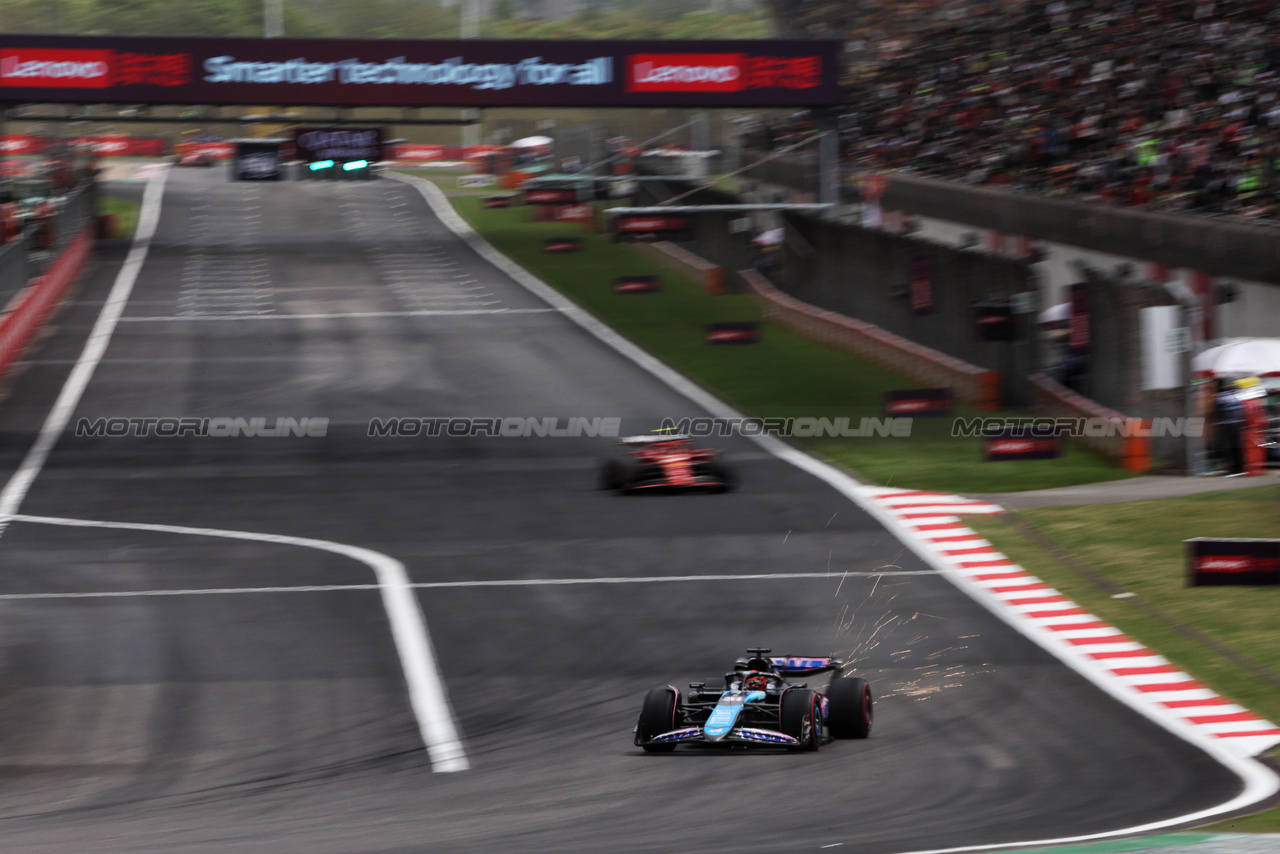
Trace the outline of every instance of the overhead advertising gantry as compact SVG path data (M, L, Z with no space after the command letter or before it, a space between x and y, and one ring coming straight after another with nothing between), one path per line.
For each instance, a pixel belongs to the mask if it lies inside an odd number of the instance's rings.
M240 105L435 107L634 107L711 108L824 107L838 103L838 41L566 41L267 39L5 35L0 36L0 102L21 103Z
M702 41L258 39L0 34L0 109L33 104L130 104L137 121L241 121L240 117L213 115L206 110L245 105L326 106L337 108L334 118L299 117L288 123L430 124L472 122L477 119L423 119L408 115L351 118L349 108L470 108L569 108L816 109L828 130L835 125L825 108L838 104L840 42L779 40ZM830 132L820 135L824 201L834 200L835 139ZM30 121L122 121L121 115L96 114L86 107L60 115L37 115L25 110L20 117ZM151 105L185 105L207 109L199 116L159 116L148 110Z

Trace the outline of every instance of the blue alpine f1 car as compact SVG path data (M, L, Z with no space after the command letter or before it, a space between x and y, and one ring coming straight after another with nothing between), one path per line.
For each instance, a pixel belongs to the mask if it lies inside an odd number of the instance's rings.
M753 648L724 676L724 687L709 689L704 682L691 682L687 697L672 685L655 688L647 693L635 730L634 743L647 752L669 752L679 745L763 746L812 751L834 739L861 739L869 736L873 718L872 691L865 679L844 674L845 662L832 657L771 656L769 648ZM831 672L830 684L820 690L813 690L788 678L818 675Z

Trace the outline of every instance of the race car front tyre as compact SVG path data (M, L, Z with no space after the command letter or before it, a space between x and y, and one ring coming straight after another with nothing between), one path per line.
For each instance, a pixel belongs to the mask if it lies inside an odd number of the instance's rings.
M679 691L668 686L649 690L645 698L637 725L635 742L647 752L653 753L674 751L675 744L650 744L646 743L652 738L675 729L680 718L681 700Z
M817 693L808 689L793 688L782 695L780 706L780 728L783 733L797 739L799 743L798 749L813 751L818 749L821 743L821 729L822 721L820 704L821 699Z
M873 722L873 706L871 689L866 680L858 677L833 678L827 690L828 704L827 726L832 736L839 739L852 738L868 738Z
M624 487L630 477L625 464L618 460L606 460L600 468L599 489L614 491Z

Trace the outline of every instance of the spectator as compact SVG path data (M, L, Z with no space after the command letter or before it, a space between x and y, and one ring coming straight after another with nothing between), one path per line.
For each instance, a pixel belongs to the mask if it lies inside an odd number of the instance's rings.
M1166 211L1276 219L1280 188L1280 6L1264 0L1024 0L990 4L868 2L856 4L805 0L775 0L775 14L787 13L792 35L843 34L854 67L846 76L849 103L840 128L843 158L856 169L907 169L935 177ZM791 117L764 132L773 147L793 143L812 131L803 118Z

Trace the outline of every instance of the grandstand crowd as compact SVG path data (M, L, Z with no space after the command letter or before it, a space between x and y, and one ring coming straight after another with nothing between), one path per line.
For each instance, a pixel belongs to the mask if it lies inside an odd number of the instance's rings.
M841 122L842 152L850 170L905 169L936 177L1175 212L1280 219L1280 4L1264 0L1052 0L952 5L909 34L876 40L874 23L878 2L861 2L863 26L848 44L850 54L861 58L848 83L848 102ZM793 121L773 128L774 143L792 141L805 130Z

